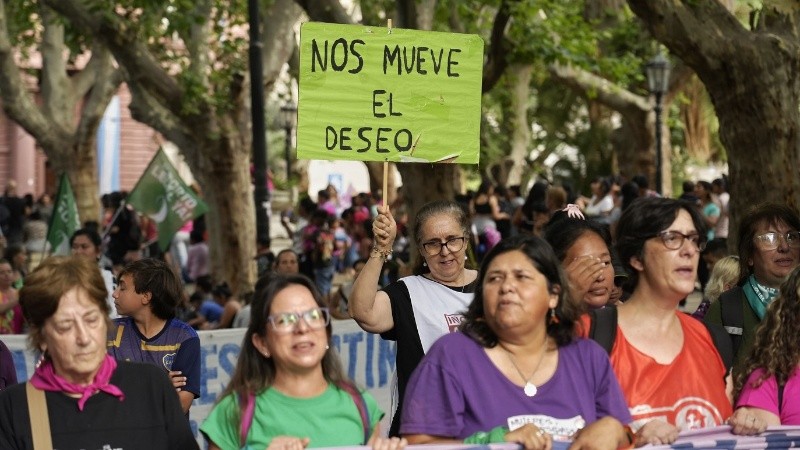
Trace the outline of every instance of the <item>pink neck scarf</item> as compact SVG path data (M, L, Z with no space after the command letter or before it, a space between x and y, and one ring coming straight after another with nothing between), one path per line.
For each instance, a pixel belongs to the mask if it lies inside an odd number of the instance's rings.
M66 394L80 394L81 396L78 402L78 408L81 412L89 398L98 391L102 391L119 398L121 402L124 398L124 395L118 387L110 383L110 379L117 366L117 362L113 357L106 355L92 383L82 386L71 382L56 374L54 368L52 361L48 359L44 360L36 369L30 381L35 388L46 391L62 392Z

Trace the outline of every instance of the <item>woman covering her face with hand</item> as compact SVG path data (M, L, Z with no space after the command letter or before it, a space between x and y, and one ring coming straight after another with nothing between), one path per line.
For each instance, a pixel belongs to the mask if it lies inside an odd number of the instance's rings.
M569 281L569 288L571 297L584 303L586 309L602 308L608 304L611 293L614 288L614 270L612 264L610 247L611 241L608 226L595 221L569 217L565 212L559 212L545 229L545 239L551 244L557 257L561 262Z
M595 342L575 337L575 323L581 309L568 295L560 265L549 245L543 239L533 236L517 236L502 241L486 255L478 277L478 288L461 327L462 332L445 335L436 342L415 371L407 390L400 432L413 444L463 442L468 443L519 442L527 449L550 449L553 439L573 440L570 449L589 448L614 449L631 445L631 435L624 425L630 421L630 415L606 354Z
M29 338L32 348L42 352L42 358L29 382L36 390L44 391L46 413L49 418L52 447L65 450L113 448L152 450L163 449L197 449L197 444L181 409L178 397L165 371L151 365L117 361L106 353L108 318L107 292L96 262L79 256L46 258L27 278L20 295L22 308L30 327ZM34 448L25 384L17 384L0 393L0 449L18 450Z
M371 445L376 449L404 447L404 441L380 438L379 422L383 415L371 394L356 388L345 376L335 350L330 348L331 329L329 312L315 286L307 277L297 274L283 275L273 274L265 288L257 291L251 312L251 320L243 341L236 368L226 389L200 429L208 441L210 449L266 449Z

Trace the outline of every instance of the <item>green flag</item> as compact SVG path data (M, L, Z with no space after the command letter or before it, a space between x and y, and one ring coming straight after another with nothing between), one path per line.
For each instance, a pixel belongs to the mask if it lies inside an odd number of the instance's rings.
M162 251L166 249L175 233L187 222L207 212L208 207L186 184L181 178L163 151L160 148L125 201L140 213L148 216L156 223L158 231L158 243Z
M47 240L54 255L66 255L70 254L70 239L72 235L80 226L79 216L75 199L69 180L66 174L62 174L60 178L58 191L48 229Z

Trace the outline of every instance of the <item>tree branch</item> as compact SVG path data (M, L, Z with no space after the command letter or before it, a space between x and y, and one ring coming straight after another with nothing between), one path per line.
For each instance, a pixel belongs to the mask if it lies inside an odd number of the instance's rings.
M5 0L0 0L0 97L4 111L16 122L32 135L39 136L54 143L67 141L69 137L51 123L36 105L20 72L14 57L14 50L11 45L8 33Z
M665 45L689 65L699 72L699 67L705 67L712 71L713 67L721 65L748 46L741 41L753 39L750 33L719 1L653 0L628 0L631 10L642 19L653 36Z
M552 76L581 95L589 97L629 118L641 116L641 114L649 112L652 108L648 100L627 90L612 82L580 68L559 64L553 64L548 67Z
M42 42L40 46L40 53L42 58L41 81L41 89L44 111L51 121L63 130L72 130L72 114L76 101L75 93L70 88L69 80L67 76L66 63L63 53L65 47L64 42L64 25L58 22L56 13L41 3L39 9L43 25Z
M311 20L315 21L331 23L354 24L355 22L351 16L347 12L338 0L294 0L304 9Z
M128 85L131 92L131 102L129 108L134 119L155 128L170 141L176 144L182 151L187 158L195 156L195 141L192 137L192 130L186 128L183 122L178 119L173 113L162 105L160 100L154 98L150 92L133 83Z
M275 0L271 6L265 13L262 27L263 31L263 43L262 52L264 81L267 94L271 90L280 73L283 66L290 58L296 46L295 35L292 28L302 13L302 9L292 0Z
M136 37L120 17L105 11L103 13L95 12L88 6L86 0L41 0L53 9L66 17L74 24L84 29L98 39L111 50L119 64L125 67L129 82L143 87L166 108L178 116L181 110L183 95L181 87L160 65L147 48L144 42Z
M203 20L201 21L194 21L190 27L188 40L186 40L187 49L189 53L190 65L188 69L200 82L204 86L208 86L208 74L206 70L209 66L209 47L208 43L212 24L210 20ZM210 17L212 10L212 2L209 0L196 0L195 9L194 14L198 17L206 18Z
M507 52L504 47L505 39L505 32L510 19L510 9L506 0L502 0L495 16L490 36L490 42L486 61L483 72L482 89L484 93L490 91L500 78L508 65Z
M122 71L113 65L113 59L108 50L99 45L95 45L92 50L92 57L95 62L96 72L95 80L91 89L85 97L85 101L81 109L80 118L75 135L78 140L83 142L94 138L93 134L97 132L99 124L111 99L117 92L123 80Z

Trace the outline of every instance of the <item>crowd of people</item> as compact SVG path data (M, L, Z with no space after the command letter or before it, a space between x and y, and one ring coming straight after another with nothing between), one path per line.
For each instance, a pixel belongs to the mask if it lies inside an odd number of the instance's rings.
M800 425L800 348L796 340L800 289L800 218L794 210L772 202L754 206L743 214L736 228L736 254L728 255L728 201L723 181L686 183L680 199L663 198L649 189L643 176L628 181L609 177L591 182L591 197L572 194L569 188L537 181L524 199L518 187L507 188L484 181L474 194L426 204L410 215L400 204L376 204L368 193L351 197L352 204L341 208L334 188L319 191L317 203L305 198L281 219L294 245L274 254L268 241L258 242L259 281L251 292L233 292L225 282L216 283L193 255L206 252L201 223L185 227L189 237L185 266L168 255L141 258L141 248L115 247L90 225L71 236L72 256L47 258L28 274L25 260L13 252L0 262L0 333L28 333L32 348L42 356L29 383L18 384L6 347L0 347L0 449L40 448L42 434L57 448L197 448L187 421L193 400L200 395L199 329L246 328L234 374L200 429L210 448L294 448L354 445L393 450L410 444L518 442L526 449L549 449L555 441L571 441L572 448L622 448L673 443L683 431L729 424L734 433L752 436L773 425ZM382 411L371 394L348 379L331 344L332 320L352 318L365 330L396 342L396 390L391 411ZM704 300L691 316L678 308L697 288L704 289ZM137 234L118 224L119 211L106 225L129 238ZM378 425L385 413L392 414L387 438ZM349 273L351 281L334 287L335 273ZM31 418L40 413L60 418L44 424ZM149 438L130 445L146 429Z

